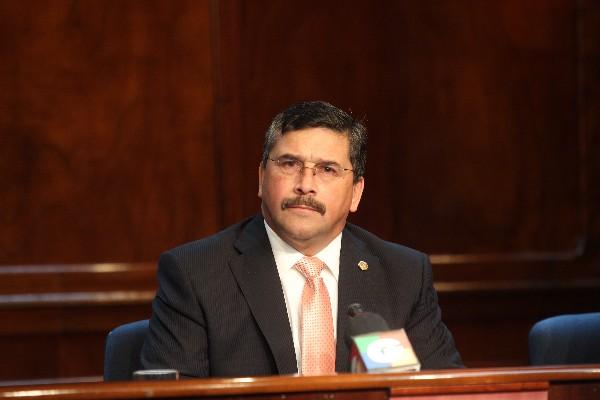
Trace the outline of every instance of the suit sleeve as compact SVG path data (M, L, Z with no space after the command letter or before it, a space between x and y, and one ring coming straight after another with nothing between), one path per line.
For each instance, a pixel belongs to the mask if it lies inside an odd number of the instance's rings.
M441 311L438 304L437 294L433 286L432 271L431 265L427 256L423 255L422 266L422 284L419 298L414 306L406 328L409 337L421 364L423 369L438 369L464 367L461 358L456 348L452 335L442 321L441 316Z
M182 376L204 377L209 375L208 345L207 340L206 325L203 312L186 271L169 252L160 256L158 267L158 276L159 288L151 306L153 310L149 325L149 331L142 350L141 360L144 368L149 369L171 368L179 371Z

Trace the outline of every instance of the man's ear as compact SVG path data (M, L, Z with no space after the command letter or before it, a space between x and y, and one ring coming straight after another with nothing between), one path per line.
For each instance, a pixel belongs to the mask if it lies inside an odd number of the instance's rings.
M352 199L350 207L350 212L356 212L361 199L364 188L365 182L364 177L361 177L357 182L353 184L352 193Z
M258 197L261 198L262 198L262 186L264 174L264 170L262 162L260 162L258 168Z

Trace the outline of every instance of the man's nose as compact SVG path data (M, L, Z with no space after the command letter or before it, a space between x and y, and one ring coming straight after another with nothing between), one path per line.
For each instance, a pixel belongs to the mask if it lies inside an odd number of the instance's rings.
M317 171L316 167L304 166L302 166L302 168L300 172L300 175L305 175L305 171L306 169L310 169L312 173L313 176L316 176L317 172Z
M316 193L315 181L316 179L316 171L315 167L303 166L298 175L295 189L295 193L302 194Z

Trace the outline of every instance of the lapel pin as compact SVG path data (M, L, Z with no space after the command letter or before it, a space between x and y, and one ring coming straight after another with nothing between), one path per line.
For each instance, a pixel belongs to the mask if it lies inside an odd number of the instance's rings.
M362 260L358 262L358 266L360 269L360 270L364 271L368 270L368 263Z

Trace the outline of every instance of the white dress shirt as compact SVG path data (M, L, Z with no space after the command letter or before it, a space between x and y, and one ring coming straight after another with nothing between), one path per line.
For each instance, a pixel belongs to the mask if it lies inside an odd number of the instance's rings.
M298 370L300 370L301 359L300 334L300 312L302 292L305 284L305 278L298 270L293 267L304 255L289 245L278 236L265 221L265 226L275 260L283 291L297 360ZM337 308L338 290L339 262L341 247L341 241L342 233L330 242L326 247L314 256L318 258L326 264L326 268L322 269L321 276L328 291L331 305L334 333L334 340L337 336Z

